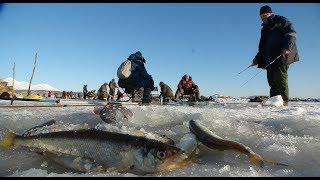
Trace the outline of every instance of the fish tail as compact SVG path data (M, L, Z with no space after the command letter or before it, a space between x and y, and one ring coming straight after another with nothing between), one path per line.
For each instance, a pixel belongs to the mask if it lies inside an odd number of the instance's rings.
M265 159L266 162L272 165L286 166L290 166L289 165L282 163L276 162L271 160Z
M260 167L264 167L265 163L264 163L265 161L261 156L255 153L250 153L248 156L251 162L256 165Z
M8 129L5 129L4 132L3 137L4 138L0 139L0 147L10 147L14 146L14 142L16 135L14 132Z
M266 159L255 153L252 153L248 155L251 162L256 165L260 167L264 167L266 162L267 163L270 165L288 166L287 164L281 163Z

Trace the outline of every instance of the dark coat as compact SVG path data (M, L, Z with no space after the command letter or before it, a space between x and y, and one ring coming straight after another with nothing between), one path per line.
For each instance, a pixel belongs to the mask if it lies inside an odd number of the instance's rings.
M296 33L290 21L283 16L275 15L271 15L268 19L268 24L262 24L261 35L259 45L259 50L255 57L258 63L258 68L264 68L277 57L281 54L281 50L285 48L291 51L289 54L284 57L281 56L279 59L274 62L274 64L283 65L290 64L299 60L298 52L296 44Z
M115 81L113 80L112 79L109 83L109 87L111 91L115 91L115 88L119 88L118 87Z
M143 62L140 60L131 60L131 74L128 78L124 79L119 79L118 84L121 87L128 89L136 89L141 87L154 89L154 82L152 76L148 74L145 67Z

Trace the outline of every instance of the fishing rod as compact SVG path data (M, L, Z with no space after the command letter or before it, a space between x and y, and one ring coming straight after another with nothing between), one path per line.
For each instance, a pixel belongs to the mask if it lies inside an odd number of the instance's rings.
M256 65L252 64L250 65L246 68L237 74L238 76L240 74L249 68Z
M264 69L265 69L270 65L275 62L275 61L281 57L281 54L278 56L266 66L257 73L252 77L240 86L242 87L248 82L256 76Z

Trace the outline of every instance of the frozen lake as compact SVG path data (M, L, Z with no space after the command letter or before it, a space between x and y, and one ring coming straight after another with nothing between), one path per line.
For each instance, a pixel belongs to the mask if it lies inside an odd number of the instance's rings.
M133 115L129 120L119 116L117 122L113 124L107 124L101 120L99 116L93 113L93 106L86 106L23 108L0 108L0 129L1 133L6 128L10 129L19 134L23 133L27 130L50 120L54 120L62 124L65 129L72 129L78 125L85 123L92 127L116 127L124 131L133 128L165 135L178 142L184 133L189 132L188 123L190 119L199 119L209 129L220 137L239 142L249 147L255 152L268 159L288 164L288 167L278 166L267 166L261 169L250 163L246 156L237 152L212 150L202 145L199 148L199 153L192 165L180 170L167 173L150 174L146 176L184 176L243 177L279 177L308 176L320 176L320 104L315 102L289 102L289 106L283 107L262 106L257 103L237 100L228 101L201 103L190 106L152 105L148 106L126 105L125 107L132 111ZM0 176L38 176L42 177L59 176L77 176L100 177L119 176L123 177L130 176L138 176L134 174L110 172L104 173L79 173L60 166L46 158L25 148L0 148ZM92 100L63 100L62 104L97 103ZM13 105L50 105L50 103L44 103L15 101ZM0 106L9 105L11 101L0 100Z

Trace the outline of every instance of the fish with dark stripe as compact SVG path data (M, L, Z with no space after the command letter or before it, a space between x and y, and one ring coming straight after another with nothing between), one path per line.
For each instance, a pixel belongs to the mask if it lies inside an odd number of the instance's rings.
M27 147L34 151L38 152L53 158L63 166L86 172L86 169L82 163L87 162L87 164L92 165L97 168L89 168L88 171L92 171L92 169L104 169L112 171L125 172L130 172L136 174L146 174L153 173L176 170L186 166L191 163L187 155L185 155L183 150L173 145L141 136L136 136L113 132L108 132L95 129L81 129L83 130L71 131L63 131L53 132L28 136L19 136L9 130L5 130L4 137L0 142L0 147L16 147L20 146Z

